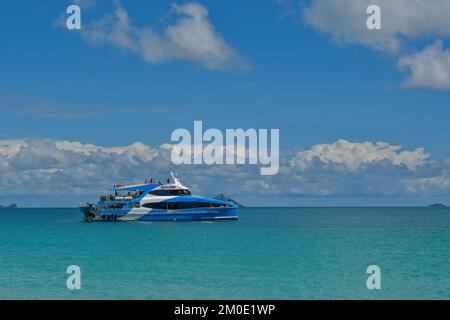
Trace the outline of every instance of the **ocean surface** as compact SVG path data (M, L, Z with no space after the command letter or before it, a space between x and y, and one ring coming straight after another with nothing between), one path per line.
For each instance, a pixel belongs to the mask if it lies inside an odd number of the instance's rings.
M245 208L240 210L240 221L200 222L83 223L78 209L0 209L0 299L389 299L450 299L450 209L412 208ZM81 269L81 290L66 289L67 269L68 265L78 265ZM366 284L368 276L366 270L369 265L378 265L381 269L381 290L368 290Z

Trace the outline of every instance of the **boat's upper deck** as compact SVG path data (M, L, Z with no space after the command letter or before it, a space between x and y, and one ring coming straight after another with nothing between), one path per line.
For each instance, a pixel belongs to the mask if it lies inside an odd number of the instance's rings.
M141 191L150 191L156 188L161 186L161 183L145 183L141 184L137 183L139 184L132 184L124 185L120 184L114 185L113 190L113 191L122 192Z
M105 203L115 203L117 202L126 203L130 201L138 202L145 197L160 197L187 196L191 196L191 192L177 179L173 173L171 173L172 179L167 179L167 183L163 184L158 181L157 183L152 179L143 183L125 184L115 184L111 190L112 194L101 196L100 198L100 202Z

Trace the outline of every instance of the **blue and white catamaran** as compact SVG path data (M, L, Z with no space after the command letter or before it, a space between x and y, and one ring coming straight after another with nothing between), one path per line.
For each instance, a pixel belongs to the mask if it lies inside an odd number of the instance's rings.
M100 201L96 204L89 203L85 206L80 208L84 215L85 221L168 221L238 219L238 209L236 205L230 202L215 199L192 195L188 188L183 185L172 172L171 177L166 184L156 183L152 180L146 182L142 184L122 185L114 185L113 192L114 193L100 197Z

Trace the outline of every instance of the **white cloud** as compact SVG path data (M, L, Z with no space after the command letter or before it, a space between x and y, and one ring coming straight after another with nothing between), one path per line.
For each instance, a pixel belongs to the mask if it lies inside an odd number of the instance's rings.
M406 191L410 193L416 194L443 193L450 191L450 175L446 173L440 176L423 178L407 180L405 182Z
M411 150L402 150L402 147L384 142L369 142L359 143L340 140L334 143L315 145L308 149L297 153L288 162L288 167L281 170L289 186L289 192L294 195L335 196L410 196L414 195L427 196L441 196L450 194L450 169L449 162L445 160L430 160L430 155L422 148Z
M414 39L431 36L439 36L446 37L450 36L450 20L448 16L450 9L450 0L435 0L431 1L413 0L311 0L310 4L304 8L304 17L306 22L316 30L330 35L335 41L343 43L364 45L375 49L396 52L402 45L404 39ZM368 16L366 12L367 7L374 4L380 5L381 12L382 29L374 31L366 29L366 20Z
M182 180L195 194L214 195L226 193L238 198L260 197L270 201L270 197L333 196L347 196L351 197L360 195L375 196L383 195L440 194L450 194L449 163L429 160L429 155L421 148L413 150L401 150L401 147L382 142L374 143L370 142L358 143L340 140L332 144L315 145L308 149L281 159L281 167L279 173L273 176L259 176L259 166L243 165L187 165L175 166L170 162L171 144L164 144L158 147L151 147L138 141L129 145L105 147L93 144L86 144L75 141L38 139L21 139L19 140L0 140L0 194L4 197L17 197L65 198L66 204L76 205L81 201L94 201L100 193L105 192L115 183L142 182L145 178L165 179L171 170L177 172Z
M112 147L102 147L91 144L83 144L79 142L73 142L65 140L63 141L55 141L54 143L57 149L63 151L70 151L76 153L80 153L86 156L102 152L102 153L111 154L124 155L125 153L129 153L137 156L141 159L145 161L151 161L154 157L158 156L158 151L140 142L136 142L128 146Z
M327 34L336 42L342 44L353 44L362 45L375 50L388 52L397 55L403 51L408 50L408 46L418 40L426 40L440 38L445 39L450 37L450 20L448 16L450 9L450 0L440 0L426 1L420 0L311 0L309 4L304 7L303 16L306 23L319 32ZM427 89L444 90L450 89L450 54L448 50L444 50L441 42L437 42L421 52L400 57L398 67L410 69L411 73L410 77L404 82L404 87L414 87ZM367 15L366 10L368 6L375 4L381 7L381 30L369 30L366 26Z
M150 63L162 63L172 60L182 60L195 62L207 69L248 68L247 64L225 41L217 31L209 19L209 11L199 3L192 2L181 5L173 4L171 12L177 20L172 24L167 26L161 34L148 27L140 27L134 26L128 15L127 11L117 2L114 14L109 14L100 20L83 25L82 36L95 45L110 44L139 55Z
M197 188L194 192L210 194L217 194L222 192L231 193L235 188L235 179L247 179L250 172L254 171L254 175L259 176L257 167L250 169L242 167L232 166L221 167L215 166L200 166L186 165L176 166L171 163L170 156L172 145L164 144L159 147L153 148L141 142L136 142L126 146L119 146L105 147L93 144L86 144L75 141L39 139L21 139L19 140L0 140L0 193L4 195L25 195L31 192L33 196L40 195L44 196L57 195L84 195L88 197L96 196L99 192L103 192L114 183L138 182L150 177L163 180L173 170L180 173L181 177ZM218 186L216 182L217 177L226 182L224 186Z
M91 144L83 144L79 142L44 140L40 139L26 139L22 140L0 140L0 179L2 183L0 187L1 192L9 194L16 194L51 195L83 194L87 195L96 189L104 191L105 185L109 186L118 180L143 179L152 171L157 169L160 163L164 163L164 176L168 175L167 170L170 165L167 159L167 153L157 148L152 148L140 142L136 142L128 146L110 147L103 147Z
M417 88L421 88L439 90L445 90L450 89L450 50L444 50L442 41L439 41L427 47L420 52L404 56L399 59L398 64L399 68L404 68L410 71L410 75L404 83L404 87Z
M0 140L0 157L2 157L6 159L8 159L12 157L17 154L22 146L26 145L26 141L22 139L17 139L19 140Z
M401 146L380 142L375 143L371 142L357 143L344 140L339 140L332 144L328 144L314 145L311 149L299 152L289 163L291 167L297 168L301 171L305 171L317 164L333 166L337 171L344 171L355 172L368 166L383 162L387 162L394 166L403 166L410 170L414 170L419 167L425 165L430 154L426 153L422 147L412 151L400 151Z

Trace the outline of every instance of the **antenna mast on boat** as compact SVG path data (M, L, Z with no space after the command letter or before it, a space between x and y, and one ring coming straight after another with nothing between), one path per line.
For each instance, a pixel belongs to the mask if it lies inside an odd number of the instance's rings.
M174 183L174 184L178 185L181 184L178 179L177 179L175 174L171 171L170 173L173 181Z

